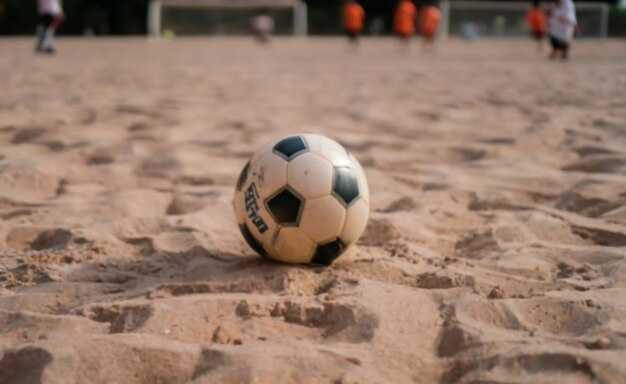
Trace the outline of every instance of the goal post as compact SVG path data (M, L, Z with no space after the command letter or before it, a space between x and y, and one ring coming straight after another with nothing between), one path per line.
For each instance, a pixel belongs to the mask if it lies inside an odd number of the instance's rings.
M507 37L511 38L527 36L528 32L525 23L525 13L529 8L530 2L471 1L463 0L458 1L442 0L440 4L442 16L440 31L440 37L464 35L471 32L477 37ZM608 36L609 13L610 9L608 4L604 3L581 2L575 1L578 23L581 28L581 32L578 36L584 38L604 38ZM547 11L550 7L544 7Z
M150 0L148 7L147 18L147 30L149 35L155 37L161 36L162 32L167 28L164 24L164 11L175 10L188 10L192 12L189 16L203 11L214 13L217 18L228 13L232 19L234 13L241 13L242 17L255 10L265 8L277 11L281 11L290 13L291 23L291 30L294 36L306 36L308 33L308 21L307 6L304 0Z

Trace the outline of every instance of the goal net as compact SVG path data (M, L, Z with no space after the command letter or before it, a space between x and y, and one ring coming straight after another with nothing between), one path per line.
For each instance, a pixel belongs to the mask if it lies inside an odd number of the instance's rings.
M301 0L151 0L148 13L148 33L153 36L160 36L164 33L172 33L176 35L241 35L250 33L250 20L260 9L268 9L274 20L274 33L286 35L307 35L307 10L306 3Z
M530 5L530 1L521 3L507 3L496 1L443 1L441 5L442 11L442 33L446 35L470 37L526 37L528 33L525 22L525 14ZM608 28L609 5L602 3L595 3L575 2L578 23L582 31L576 36L591 38L607 38ZM550 3L545 3L543 8L549 10Z

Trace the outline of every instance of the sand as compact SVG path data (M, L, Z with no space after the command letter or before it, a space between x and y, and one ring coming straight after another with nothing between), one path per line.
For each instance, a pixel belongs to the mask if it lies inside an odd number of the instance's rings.
M345 40L330 39L277 40L267 49L245 39L181 39L159 42L136 39L61 40L57 57L34 56L30 39L0 40L0 383L535 383L626 383L626 42L576 42L571 62L548 61L529 41L465 43L450 40L434 55L401 52L392 40L366 40L357 54L346 51ZM370 182L372 209L369 225L358 244L331 267L297 267L264 261L246 246L235 223L230 203L239 169L260 144L279 135L302 131L324 133L342 142L363 164Z

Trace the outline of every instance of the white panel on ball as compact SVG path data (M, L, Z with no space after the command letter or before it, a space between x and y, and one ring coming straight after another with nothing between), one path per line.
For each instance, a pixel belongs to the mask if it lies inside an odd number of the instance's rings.
M321 155L330 162L336 167L349 167L353 166L353 162L349 157L345 148L335 141L328 138L322 137L321 144L322 148Z
M316 244L300 229L296 227L281 227L277 236L270 250L270 256L276 260L291 263L302 264L309 263L315 250Z
M307 145L310 151L314 153L321 154L322 152L322 146L321 142L323 138L322 136L316 134L312 134L308 133L309 134L301 134L304 138Z
M362 234L366 227L369 215L369 207L361 197L357 202L352 205L347 211L345 223L342 231L340 237L347 245L353 244Z
M346 214L346 209L337 200L334 196L325 196L315 199L307 200L305 204L304 209L300 223L300 228L317 243L321 243L333 240L340 234L344 225Z
M277 155L270 151L257 159L255 162L251 162L250 169L250 180L255 184L259 194L264 197L272 195L287 184L287 162Z
M255 152L251 158L250 162L255 163L261 157L269 153L272 153L274 147L279 141L280 140L276 139L265 143L259 147L257 151L255 151Z
M319 155L309 152L307 152L290 161L288 165L288 184L302 196L308 199L329 195L332 188L333 166L326 160Z

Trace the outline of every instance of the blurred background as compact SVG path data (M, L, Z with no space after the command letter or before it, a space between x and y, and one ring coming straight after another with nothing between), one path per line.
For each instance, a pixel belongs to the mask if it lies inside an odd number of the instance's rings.
M149 12L151 0L64 0L64 7L67 19L58 32L63 35L142 35L149 32ZM247 7L240 8L224 7L178 7L175 0L162 2L160 29L178 35L216 35L245 34L249 32L249 18L257 10ZM484 8L477 2L451 0L441 4L450 7L449 22L444 26L450 34L459 34L466 27L476 28L476 33L488 36L526 36L523 29L523 12L529 5L530 1L497 1L503 6ZM618 0L588 0L578 3L578 14L583 33L585 37L626 36L626 2ZM37 21L36 0L0 0L0 35L29 35L33 33ZM341 0L304 0L307 9L308 35L336 35L342 32L340 20ZM362 0L361 3L367 11L365 35L384 35L391 33L391 21L396 1ZM276 7L271 10L276 23L276 34L288 35L293 33L294 13L290 7ZM178 2L188 5L189 1Z

